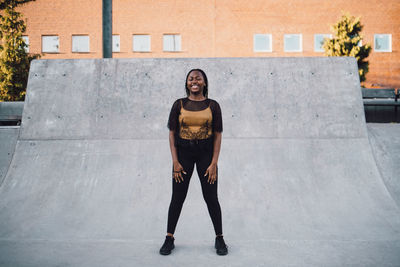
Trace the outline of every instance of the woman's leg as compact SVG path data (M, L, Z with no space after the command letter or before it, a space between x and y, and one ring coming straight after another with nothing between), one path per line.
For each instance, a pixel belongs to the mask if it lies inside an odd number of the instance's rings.
M169 208L168 215L167 233L170 235L174 234L177 223L186 197L189 185L190 179L192 175L194 167L194 161L190 151L186 148L178 147L178 159L184 170L186 174L182 173L183 178L183 182L177 183L173 177L172 180L172 196Z
M207 183L208 176L204 176L205 173L211 162L212 158L212 147L211 149L203 150L200 154L196 163L196 167L198 175L200 179L202 190L203 196L208 208L209 213L213 224L216 235L222 235L222 220L220 204L219 204L217 192L218 178L218 170L217 173L217 179L213 184Z

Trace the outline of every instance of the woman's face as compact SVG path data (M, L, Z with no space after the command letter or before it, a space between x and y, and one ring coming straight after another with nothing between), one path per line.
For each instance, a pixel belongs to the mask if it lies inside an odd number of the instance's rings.
M199 94L203 94L203 90L206 84L203 76L201 72L197 71L192 71L189 75L187 81L187 85L186 85L190 92L190 93L195 95Z

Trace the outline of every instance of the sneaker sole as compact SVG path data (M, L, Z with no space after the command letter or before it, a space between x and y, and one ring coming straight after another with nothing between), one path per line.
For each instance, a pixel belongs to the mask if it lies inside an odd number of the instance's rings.
M223 256L227 255L229 253L227 252L217 252L218 255Z
M173 249L176 247L174 245L172 249L171 250L171 251L168 251L164 252L160 251L158 252L162 255L170 255Z

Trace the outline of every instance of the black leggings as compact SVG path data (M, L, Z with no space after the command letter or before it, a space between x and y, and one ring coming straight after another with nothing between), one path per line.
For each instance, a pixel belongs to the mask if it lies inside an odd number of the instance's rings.
M184 181L178 184L173 177L172 182L173 191L170 205L169 207L167 232L173 234L174 234L177 222L179 218L187 193L191 176L193 172L195 162L197 171L201 184L203 196L208 208L209 213L213 224L216 235L222 235L222 227L221 210L217 194L218 174L217 179L213 184L207 183L208 175L204 177L204 175L212 160L213 150L212 142L211 144L204 146L198 144L194 144L186 146L177 146L178 159L184 170L187 174L182 173Z

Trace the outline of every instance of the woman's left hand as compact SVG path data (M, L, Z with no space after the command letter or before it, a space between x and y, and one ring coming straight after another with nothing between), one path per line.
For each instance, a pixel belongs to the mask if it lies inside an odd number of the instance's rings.
M217 164L215 163L211 163L209 167L207 169L204 176L207 176L208 174L208 178L207 182L213 185L217 178Z

